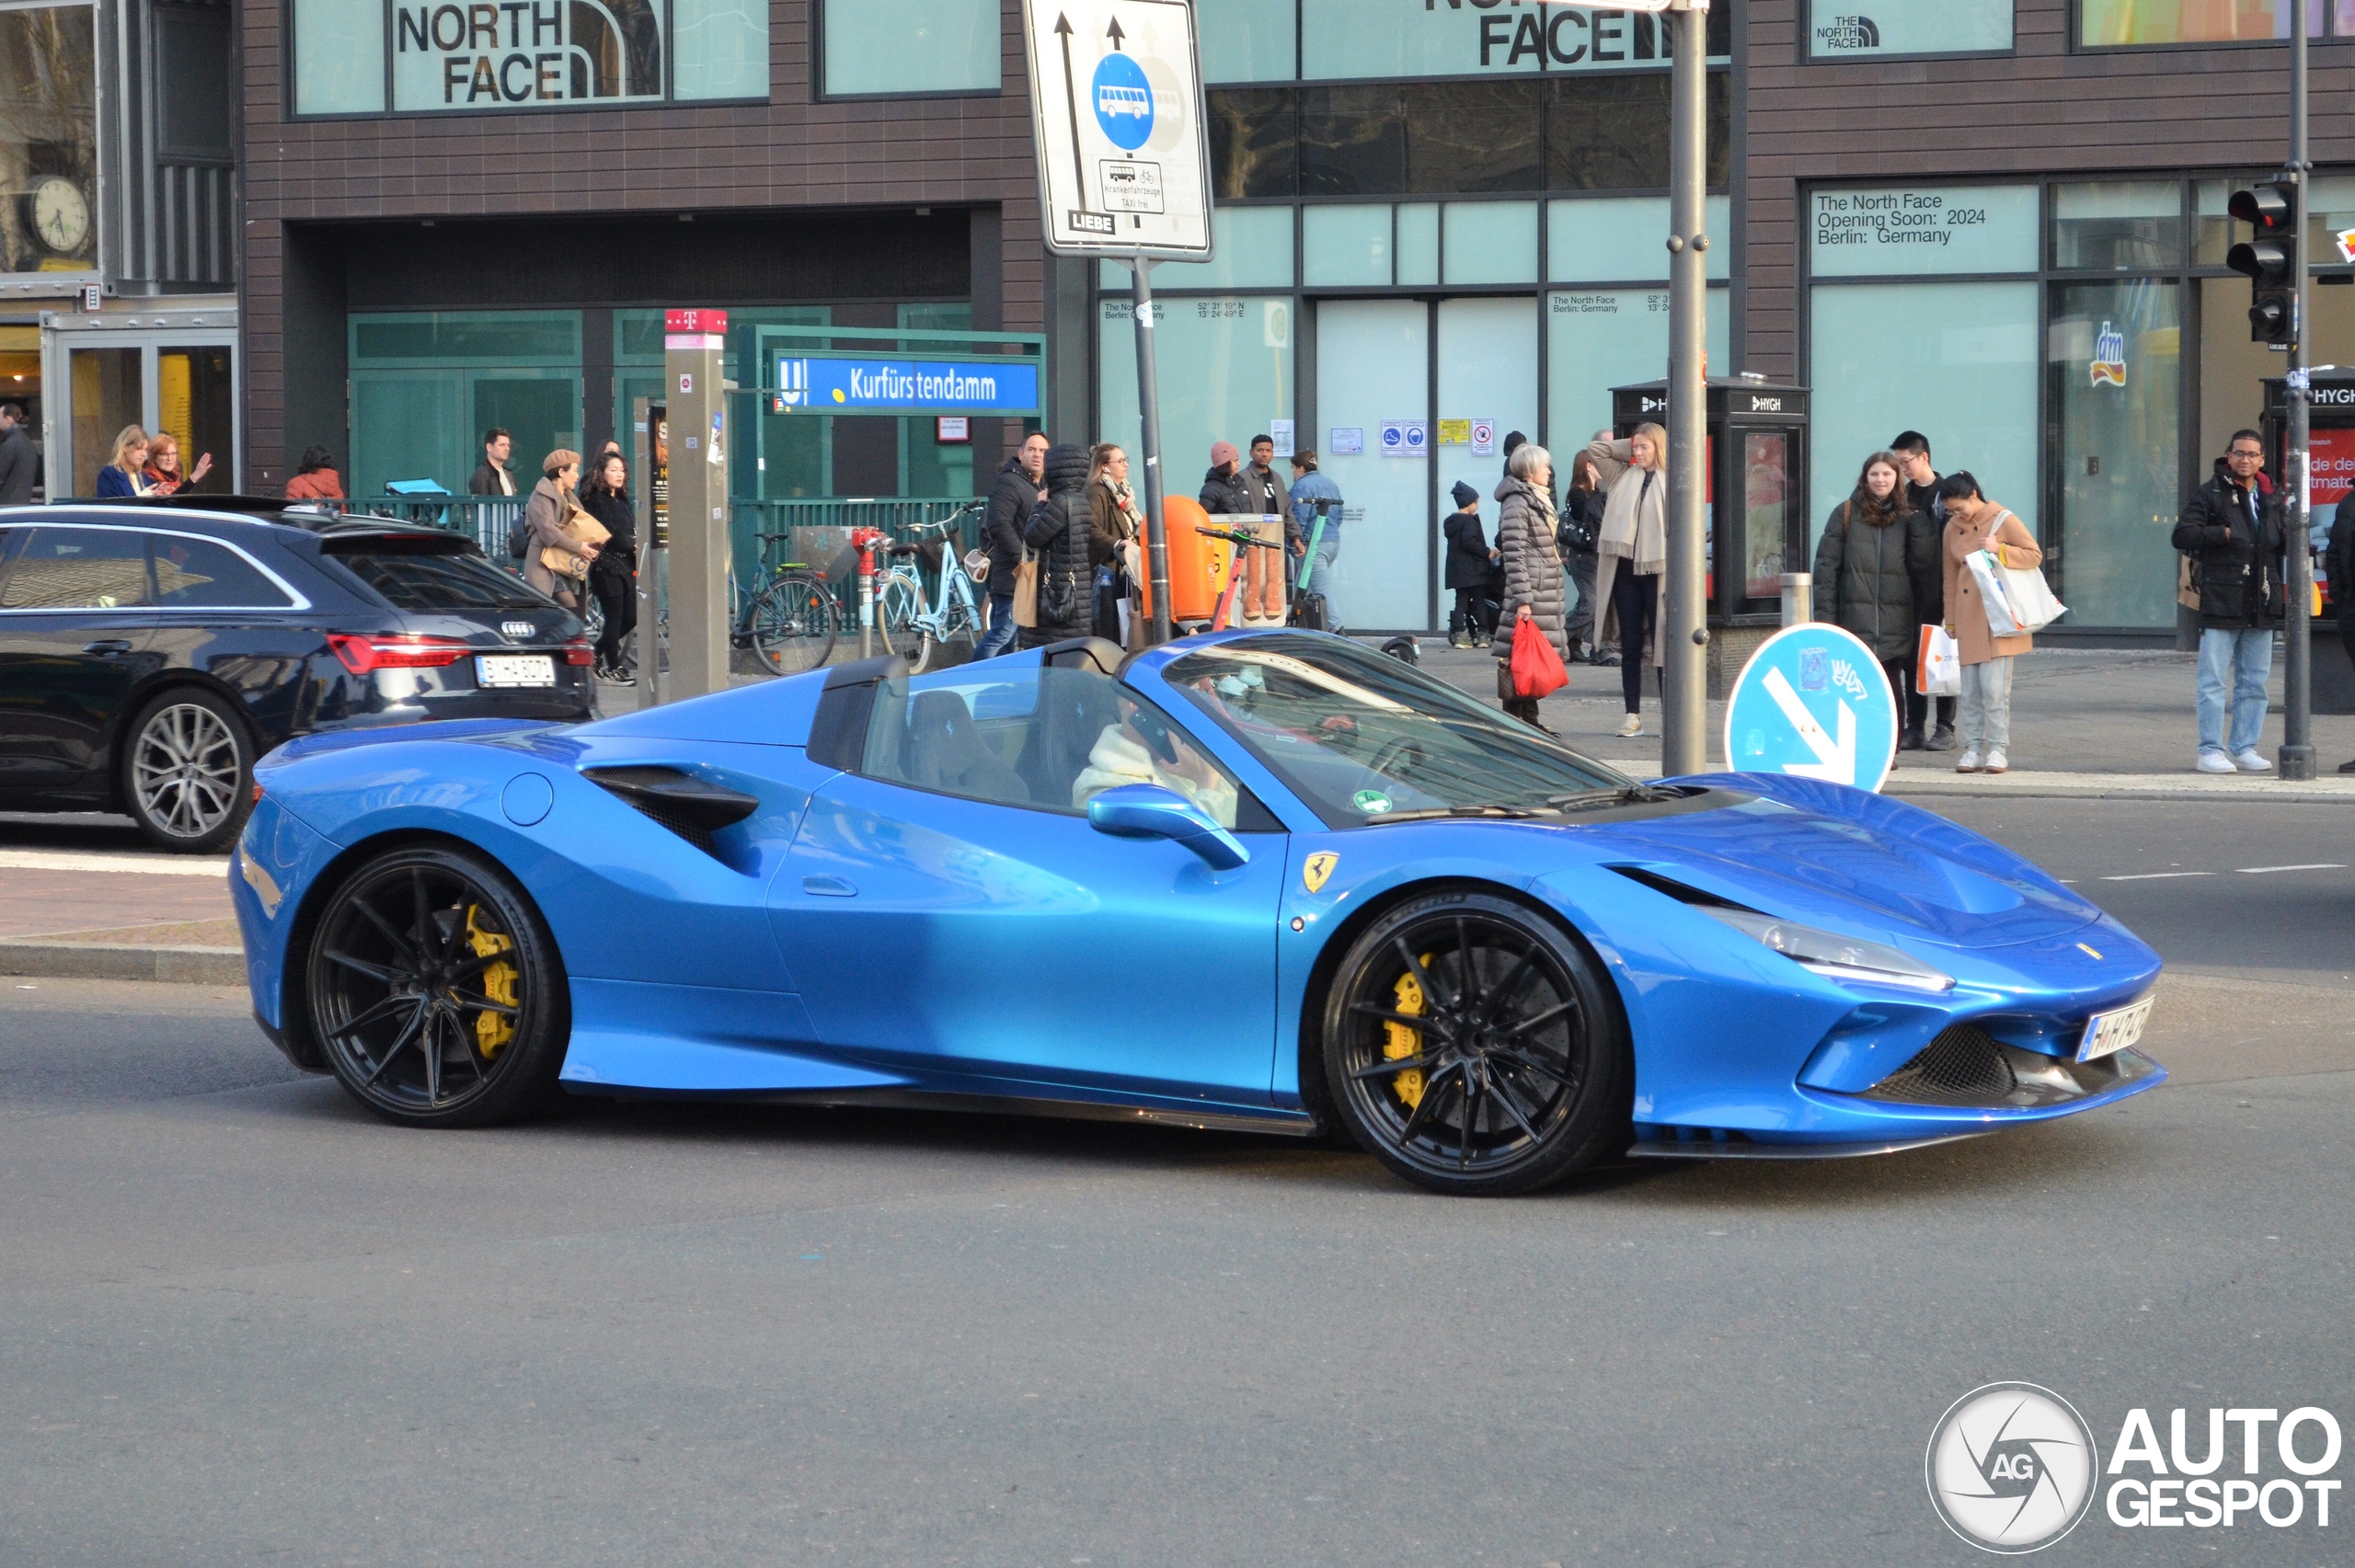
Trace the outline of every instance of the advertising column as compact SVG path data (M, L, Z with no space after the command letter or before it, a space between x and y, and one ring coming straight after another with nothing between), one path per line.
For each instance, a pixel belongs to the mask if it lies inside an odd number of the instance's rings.
M670 663L665 696L684 698L722 691L728 686L729 649L725 575L729 562L727 412L723 378L726 315L723 311L673 309L666 315L665 385L670 430L668 575Z

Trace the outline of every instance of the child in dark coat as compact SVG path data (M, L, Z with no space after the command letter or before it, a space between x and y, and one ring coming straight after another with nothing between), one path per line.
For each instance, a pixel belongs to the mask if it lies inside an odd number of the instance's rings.
M1497 585L1503 572L1499 553L1489 545L1479 514L1479 494L1471 485L1458 481L1452 489L1459 509L1442 519L1442 531L1447 543L1444 585L1456 594L1448 631L1451 647L1484 647L1490 645L1497 624Z

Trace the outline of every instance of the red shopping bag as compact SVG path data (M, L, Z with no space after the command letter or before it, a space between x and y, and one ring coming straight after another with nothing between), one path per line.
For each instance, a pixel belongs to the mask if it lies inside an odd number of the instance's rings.
M1517 620L1511 662L1516 696L1525 699L1539 699L1567 685L1568 678L1564 663L1541 626L1534 618L1524 614Z

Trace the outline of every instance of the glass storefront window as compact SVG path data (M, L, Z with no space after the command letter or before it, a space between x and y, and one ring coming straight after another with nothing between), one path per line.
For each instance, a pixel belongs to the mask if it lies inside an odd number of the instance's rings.
M1452 202L1444 207L1444 272L1447 284L1463 285L1535 282L1537 279L1537 237L1538 204L1534 201Z
M1233 83L1291 80L1296 74L1297 0L1196 0L1196 22L1200 67L1205 83Z
M1205 96L1213 197L1220 200L1262 197L1287 197L1297 193L1299 149L1296 95L1289 88L1211 90Z
M384 67L385 12L381 0L292 0L293 104L296 114L381 113L385 108Z
M1393 283L1392 255L1393 233L1392 209L1386 204L1308 207L1303 213L1304 282L1311 286L1344 287L1363 286L1386 287Z
M1668 199L1593 197L1547 203L1549 281L1558 282L1667 280L1671 258L1664 246L1671 227ZM1716 281L1729 278L1731 251L1729 198L1713 195L1706 199L1704 223L1713 244L1706 254L1707 277Z
M1957 186L1924 184L1852 189L1817 189L1812 195L1808 248L1812 277L1913 275L2034 271L2039 255L2039 189L2034 186Z
M1751 431L1743 433L1743 453L1745 546L1744 597L1753 601L1778 601L1787 539L1786 529L1790 499L1790 436L1780 432Z
M1863 14L1857 0L1809 0L1808 43L1809 59L1820 62L1898 55L2005 52L2013 48L2015 0L1873 0L1869 14Z
M157 432L170 432L180 447L182 473L192 473L202 457L213 458L212 469L203 479L183 486L183 493L232 494L235 465L234 387L231 349L221 348L167 348L157 355Z
M2174 625L2177 559L2168 541L2182 501L2179 451L2181 303L2174 280L2141 279L2113 282L2056 285L2048 338L2057 438L2053 453L2066 530L2060 593L2071 608L2070 625L2084 627L2157 627Z
M1400 89L1407 134L1405 192L1421 194L1534 190L1542 179L1540 92L1535 81L1409 84Z
M1396 208L1396 283L1406 287L1436 285L1440 280L1440 206L1436 203L1406 203Z
M1209 262L1158 263L1154 270L1155 288L1166 291L1239 288L1290 288L1293 282L1292 208L1283 206L1214 207L1212 216L1215 257ZM1131 269L1109 260L1099 263L1100 287L1126 292L1132 288Z
M0 11L0 271L93 271L97 267L96 86L93 10L86 4Z
M72 418L71 434L74 489L63 493L76 497L94 497L98 471L111 460L115 440L123 428L142 421L145 399L141 349L134 347L73 349L69 363ZM58 493L54 478L50 483L52 497Z
M1545 321L1548 337L1547 429L1559 466L1566 467L1570 454L1612 423L1612 388L1664 378L1669 356L1669 292L1664 289L1600 289L1550 292L1545 300ZM1729 365L1729 298L1722 288L1710 289L1706 347L1713 369Z
M1001 86L1002 17L998 0L824 0L822 10L823 91L830 96L897 95L934 92L997 92Z
M2038 379L2040 370L2036 282L1923 282L1816 285L1810 292L1809 384L1814 387L1809 539L1819 539L1830 511L1848 497L1864 458L1909 428L1927 435L1938 471L1969 470L1990 497L2010 509L2034 531L2038 527L2039 468Z
M2054 192L2051 265L2058 269L2136 270L2172 269L2180 265L2182 247L2182 189L2177 181L2117 181L2058 186Z
M672 65L672 97L679 100L766 98L769 91L768 0L670 0Z
M1550 189L1590 190L1665 189L1669 183L1671 82L1668 74L1553 77L1543 84L1545 107L1545 187ZM1706 91L1706 183L1720 188L1729 183L1730 74L1712 71Z
M2289 38L2292 13L2292 0L2079 0L2079 43L2086 49L2216 42L2271 40ZM2323 0L2309 0L2309 37L2323 37L2329 6Z
M1290 297L1212 297L1158 300L1155 325L1166 493L1191 496L1198 492L1213 441L1226 441L1244 450L1254 434L1271 433L1272 421L1293 418L1293 300ZM1142 475L1133 306L1125 299L1099 300L1100 439L1124 445ZM1279 465L1279 476L1289 485L1289 474Z

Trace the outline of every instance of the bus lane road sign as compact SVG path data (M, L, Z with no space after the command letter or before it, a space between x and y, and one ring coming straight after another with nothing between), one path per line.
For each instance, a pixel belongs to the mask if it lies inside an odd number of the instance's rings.
M1058 256L1101 256L1199 261L1212 258L1208 145L1192 6L1188 0L1024 0L1033 127L1048 246Z
M1899 731L1899 702L1879 663L1862 641L1839 626L1809 622L1778 631L1754 652L1734 684L1727 708L1724 751L1733 772L1784 773L1878 792L1891 767Z

